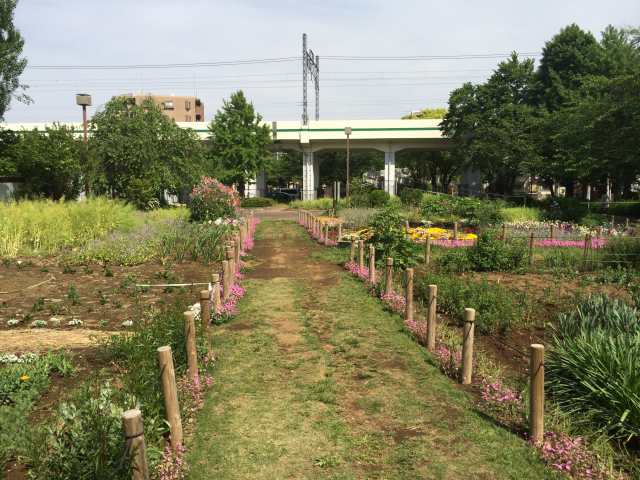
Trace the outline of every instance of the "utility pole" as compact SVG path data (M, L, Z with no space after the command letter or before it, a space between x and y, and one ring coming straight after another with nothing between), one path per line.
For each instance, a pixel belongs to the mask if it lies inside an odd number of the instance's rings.
M303 108L302 119L303 125L308 125L308 117L307 84L309 74L314 82L315 92L315 120L319 120L319 56L314 54L314 53L311 49L307 49L307 37L306 33L303 33L302 59L303 73Z

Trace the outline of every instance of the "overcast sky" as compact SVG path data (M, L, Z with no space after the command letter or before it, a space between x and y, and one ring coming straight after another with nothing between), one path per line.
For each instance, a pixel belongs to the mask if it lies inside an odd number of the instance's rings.
M290 0L233 0L19 0L15 21L25 40L24 53L30 63L21 78L34 102L31 106L14 103L5 116L8 122L49 121L79 121L80 113L73 96L79 91L93 94L92 112L115 94L144 91L158 94L197 95L204 101L206 121L210 120L225 98L241 87L267 120L299 120L301 115L301 61L295 59L272 63L242 65L144 69L68 69L42 70L33 66L167 64L300 57L302 32L308 33L309 45L320 58L320 119L395 118L424 107L445 107L449 91L465 81L483 81L500 59L398 60L345 60L325 58L333 56L386 57L452 55L504 54L514 51L536 54L561 27L573 22L599 36L606 25L625 26L640 25L640 0L544 0L521 2L510 0L469 1L393 0L309 0L305 2ZM309 83L309 115L313 119L313 84Z

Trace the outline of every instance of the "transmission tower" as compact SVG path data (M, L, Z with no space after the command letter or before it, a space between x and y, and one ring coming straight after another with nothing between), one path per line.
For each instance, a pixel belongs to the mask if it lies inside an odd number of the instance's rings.
M314 83L315 91L315 120L319 120L319 56L314 54L314 53L311 49L307 49L307 37L306 33L303 33L302 64L303 62L303 107L302 120L304 125L308 125L308 112L307 108L308 104L307 99L307 84L308 76L310 75Z

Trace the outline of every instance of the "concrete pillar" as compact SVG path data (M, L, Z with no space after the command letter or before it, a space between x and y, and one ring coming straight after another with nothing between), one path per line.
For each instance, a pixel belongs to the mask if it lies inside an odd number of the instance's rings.
M317 196L317 193L320 185L319 166L319 159L315 158L314 158L313 162L314 182L314 198L318 197Z
M395 196L396 192L396 185L395 162L395 152L391 151L389 152L385 152L385 156L384 185L384 190L389 193L390 196Z
M316 181L314 157L313 152L303 152L303 183L302 200L312 200L316 198L316 192L315 187Z
M261 169L258 173L256 177L248 180L245 184L245 197L248 198L261 197L265 195L266 191L266 173L264 169Z

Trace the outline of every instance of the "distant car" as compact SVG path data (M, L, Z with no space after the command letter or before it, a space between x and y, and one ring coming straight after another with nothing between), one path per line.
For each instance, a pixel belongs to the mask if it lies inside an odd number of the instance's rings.
M295 200L299 198L299 192L295 189L276 189L278 190L273 190L267 193L267 197L271 198L279 202L289 202Z

